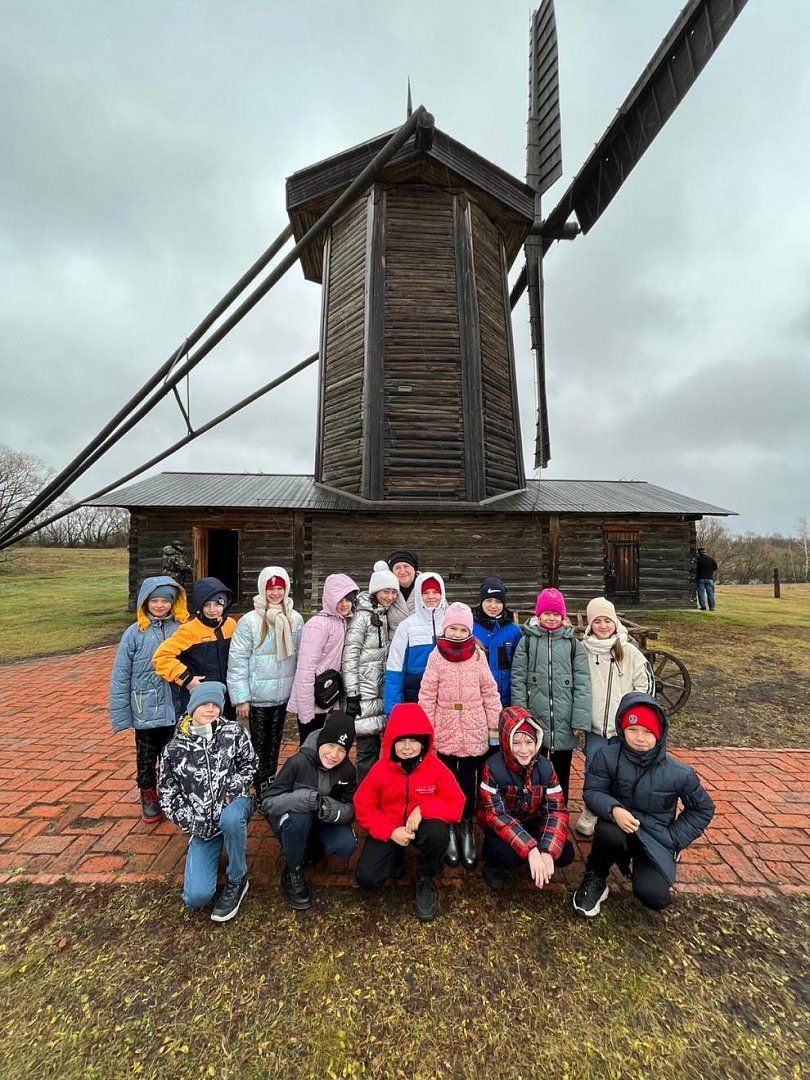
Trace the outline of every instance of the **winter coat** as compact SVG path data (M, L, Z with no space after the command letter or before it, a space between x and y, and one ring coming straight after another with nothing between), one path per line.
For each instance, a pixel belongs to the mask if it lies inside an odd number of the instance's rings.
M220 833L219 821L224 807L237 798L248 794L254 779L258 760L247 732L237 722L222 718L212 723L213 735L210 740L192 732L191 717L183 716L174 735L162 753L158 779L158 794L165 817L184 832L204 840L210 839Z
M211 681L226 683L230 640L236 625L235 620L227 616L228 604L220 620L211 620L201 614L203 605L214 596L223 593L230 595L230 591L217 578L204 578L195 583L193 590L193 604L197 614L184 624L156 650L153 659L155 671L162 678L180 687L180 703L183 710L187 707L189 694L187 685L196 675ZM231 717L234 713L227 695L223 715Z
M497 731L501 705L497 687L483 651L476 645L473 655L467 660L453 661L443 656L437 647L429 656L419 691L419 704L425 711L434 727L436 752L440 754L468 757L481 756L487 752L490 729Z
M407 599L399 591L394 601L387 610L387 619L390 635L392 638L399 624L415 612L416 590L416 584L414 580L414 585Z
M265 615L257 610L249 612L240 619L232 636L228 658L227 681L229 696L234 705L245 703L263 707L285 704L289 699L295 674L297 654L303 629L303 618L293 607L289 598L290 584L286 570L281 567L266 567L258 578L258 594L264 597L266 580L273 576L282 577L285 583L285 608L291 625L294 654L281 661L277 659L276 636L273 626L268 626L264 641L260 643Z
M511 670L516 648L523 635L523 631L513 620L507 609L496 619L487 617L479 607L474 613L475 617L473 632L485 650L488 658L489 665L497 685L502 707L511 705Z
M718 568L718 564L712 557L705 553L699 553L696 558L696 580L707 579L712 579Z
M570 626L548 633L534 617L525 625L523 637L516 649L512 670L511 692L513 705L525 707L540 724L543 730L543 745L551 751L572 750L578 743L573 731L591 731L591 690L588 663L583 647L577 642Z
M342 672L346 697L360 697L360 714L355 719L355 731L358 736L376 735L383 729L385 722L382 697L385 677L385 668L389 645L389 632L385 609L379 605L375 606L368 592L363 592L359 595L355 611L349 622L343 656Z
M114 733L131 727L138 730L175 725L181 710L178 690L158 676L153 665L153 654L188 618L185 590L173 578L164 575L145 579L140 588L137 601L137 621L126 629L119 644L112 669L109 696L109 709ZM167 619L155 619L147 612L147 602L152 592L162 585L171 585L179 591Z
M625 628L620 622L617 626L617 635L601 640L587 632L582 643L587 657L591 682L591 731L605 738L613 738L616 734L616 713L620 701L625 694L635 691L654 695L655 681L649 664L641 651L629 639ZM618 636L624 655L621 662L617 661L610 651Z
M416 805L421 808L423 818L455 823L461 820L464 804L464 796L453 774L436 756L433 750L433 730L427 718L400 717L398 709L390 718L382 738L381 757L372 767L358 788L354 800L358 824L377 840L388 841L396 828L403 826ZM406 773L399 762L392 758L394 741L408 735L428 736L428 750L412 773Z
M398 625L390 646L386 668L384 696L384 710L387 716L397 703L418 701L420 683L429 657L441 632L446 605L445 590L443 580L439 574L431 572L418 575L414 584L415 612ZM440 583L442 600L435 609L426 608L422 602L421 583L428 578L434 578Z
M584 800L589 810L601 819L612 821L612 810L620 805L633 814L641 823L636 835L649 856L671 885L675 881L676 854L693 842L705 831L714 814L714 805L692 768L667 755L666 749L667 727L666 713L650 695L630 692L620 701L619 710L623 714L635 705L644 704L654 708L660 717L662 734L655 747L646 753L631 750L621 732L617 739L600 747L587 770L584 788ZM682 803L683 811L677 816L678 800Z
M547 852L556 860L562 852L567 836L569 816L563 793L550 761L539 754L525 767L519 764L511 749L511 733L527 719L525 710L513 706L502 713L500 731L500 751L489 758L484 767L479 793L478 820L483 829L489 829L501 840L509 845L521 858L526 859L533 848L539 847L540 851ZM538 840L525 827L526 823L539 818L542 823ZM538 737L543 736L539 724L529 719L538 732Z
M348 621L337 614L336 606L349 592L358 592L358 587L351 578L343 574L328 575L324 584L322 596L322 611L307 622L302 633L295 676L288 704L288 711L297 714L300 724L310 723L317 712L326 711L315 706L314 687L316 676L331 669L340 671ZM331 709L339 708L340 702L336 701Z
M260 809L275 833L279 830L286 816L291 812L316 813L322 821L331 824L351 824L355 816L352 800L357 788L355 765L347 758L332 769L323 768L318 755L318 730L307 736L299 751L285 762L262 801Z

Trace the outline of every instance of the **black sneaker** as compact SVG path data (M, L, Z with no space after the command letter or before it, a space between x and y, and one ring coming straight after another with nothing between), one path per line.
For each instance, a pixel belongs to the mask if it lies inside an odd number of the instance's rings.
M437 910L437 896L435 880L430 877L417 877L415 888L415 912L419 921L426 922L431 921L435 918Z
M140 789L140 795L142 811L142 819L147 823L152 824L156 824L164 820L164 816L155 787L146 789Z
M241 902L248 890L249 884L247 875L240 881L235 883L227 881L216 903L211 916L212 921L225 922L234 918L238 912Z
M503 868L487 862L484 862L482 870L482 877L486 884L494 891L498 891L506 887L509 882L511 875L508 871Z
M605 880L591 871L586 871L582 881L573 898L573 906L576 911L590 918L598 915L602 904L608 897L609 891Z
M282 878L281 887L284 898L288 905L297 910L307 910L311 905L311 892L301 867L295 868L286 867Z

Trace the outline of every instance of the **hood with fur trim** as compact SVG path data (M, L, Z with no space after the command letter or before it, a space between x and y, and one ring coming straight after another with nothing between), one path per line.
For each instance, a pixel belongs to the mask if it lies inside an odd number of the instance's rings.
M153 621L146 608L149 597L158 587L168 585L177 589L178 594L173 604L168 618L180 623L185 623L189 619L186 591L175 579L167 575L161 575L145 578L140 587L137 600L137 622L139 630L145 631Z

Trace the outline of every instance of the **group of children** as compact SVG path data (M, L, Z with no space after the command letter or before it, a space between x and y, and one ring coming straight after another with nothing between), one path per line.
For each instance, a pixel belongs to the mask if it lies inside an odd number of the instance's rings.
M279 566L261 572L253 610L236 622L228 616L233 594L216 578L204 578L193 587L193 616L188 618L185 591L170 577L147 578L138 597L137 622L124 633L115 661L110 692L113 728L135 728L137 778L145 821L170 820L190 836L182 898L189 907L204 907L214 897L221 848L227 851L226 883L212 910L215 922L234 918L247 889L247 827L256 802L281 846L284 862L281 889L289 906L303 911L312 901L304 870L327 854L348 859L356 849L355 821L367 833L355 872L360 888L373 889L405 873L405 848L416 848L416 916L426 922L436 915L436 879L445 865L474 869L478 857L474 823L483 831L483 880L501 890L525 862L532 881L541 888L574 857L567 804L573 751L580 745L585 755L584 805L575 828L594 839L582 881L573 898L574 910L592 918L608 895L607 876L613 864L631 877L634 894L650 909L667 907L679 852L708 826L714 808L693 770L666 755L666 715L655 701L653 676L644 656L629 640L612 604L600 596L587 606L587 630L581 643L568 622L564 596L552 587L539 593L533 617L521 628L508 608L506 585L497 577L483 579L476 608L447 602L441 574L420 571L415 553L402 548L374 566L366 591L345 574L331 574L324 581L322 610L305 624L291 602L289 575ZM285 720L296 722L301 749L277 769Z

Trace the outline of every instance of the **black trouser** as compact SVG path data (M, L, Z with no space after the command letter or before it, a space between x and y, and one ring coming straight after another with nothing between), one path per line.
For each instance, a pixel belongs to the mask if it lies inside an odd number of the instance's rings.
M286 703L273 706L250 706L249 715L249 730L252 743L258 757L258 765L255 778L255 783L257 790L265 783L276 775L286 713Z
M156 789L157 781L156 766L161 752L174 735L175 726L162 726L148 729L135 729L136 763L136 770L137 786L141 789Z
M303 744L308 735L315 731L322 729L329 714L327 713L316 713L313 718L309 723L303 724L298 720L298 729L299 743Z
M562 788L563 794L566 804L568 800L571 766L572 766L573 748L569 750L559 750L551 752L546 747L542 747L540 753L545 757L550 759L554 768L555 773Z
M383 841L367 836L356 869L356 879L361 888L370 889L383 885L392 872L402 865L405 849L393 840ZM412 843L417 848L417 876L435 878L441 873L449 839L449 828L447 824L436 819L422 819Z
M475 815L477 797L483 764L486 759L486 755L471 757L461 757L453 755L438 754L439 759L450 769L458 783L465 797L465 803L463 813L463 820L472 820Z
M378 733L369 735L357 735L355 741L357 782L358 786L379 758L381 746L381 737Z
M497 836L493 830L486 828L484 832L484 842L482 852L482 858L484 862L510 872L516 870L525 860L507 843ZM573 861L575 854L572 843L566 839L562 852L555 861L555 867L560 868L567 866ZM535 839L539 839L543 824L541 818L537 817L520 822L523 826Z
M592 848L585 867L604 880L615 863L624 874L630 869L633 893L644 906L656 910L663 910L672 903L669 882L646 853L638 836L624 832L617 824L599 819L595 829Z

